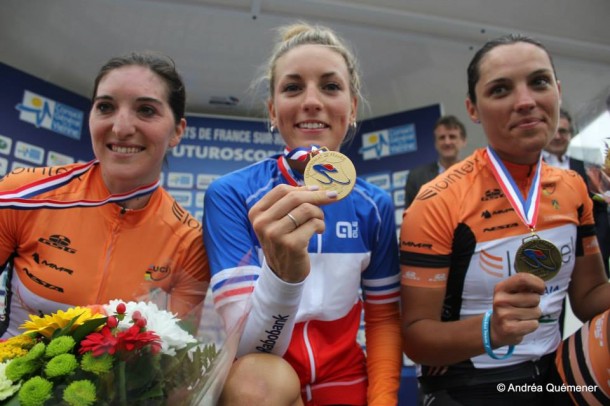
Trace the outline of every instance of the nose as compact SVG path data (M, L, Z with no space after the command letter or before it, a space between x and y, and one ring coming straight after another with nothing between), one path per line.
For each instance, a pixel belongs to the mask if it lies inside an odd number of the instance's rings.
M304 93L303 106L304 111L318 111L322 109L322 102L320 97L320 93L316 86L311 85L306 88Z
M516 93L517 96L515 104L515 109L520 112L529 112L535 107L536 103L531 91L527 85L517 86Z
M123 110L119 110L115 116L112 128L113 133L118 137L121 138L127 137L135 132L135 127L132 115L127 111Z

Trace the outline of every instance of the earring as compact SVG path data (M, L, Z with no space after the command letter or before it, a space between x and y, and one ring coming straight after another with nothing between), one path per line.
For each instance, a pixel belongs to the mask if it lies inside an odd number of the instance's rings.
M354 128L354 130L357 126L357 122L354 120L351 124L352 128Z
M269 128L269 132L272 133L274 133L275 129L275 127L272 123Z

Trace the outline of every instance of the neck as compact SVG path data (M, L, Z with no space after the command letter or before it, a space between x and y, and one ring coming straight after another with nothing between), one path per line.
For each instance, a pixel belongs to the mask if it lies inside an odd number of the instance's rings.
M295 160L287 159L288 164L292 170L301 174L303 174L307 165L309 161L309 159L308 159L304 161L299 161Z
M540 151L533 153L529 153L525 152L521 155L518 156L502 153L500 151L494 150L500 159L505 163L510 163L520 165L533 165L537 164L540 157Z

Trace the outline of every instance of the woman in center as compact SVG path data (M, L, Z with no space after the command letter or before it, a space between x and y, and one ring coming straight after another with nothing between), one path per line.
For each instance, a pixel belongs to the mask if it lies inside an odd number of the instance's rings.
M340 38L328 28L300 23L280 28L281 37L269 61L266 76L269 86L268 112L272 131L278 131L286 145L283 153L227 175L212 183L205 196L204 236L210 258L215 306L223 317L229 331L244 321L236 361L230 374L221 401L226 404L390 405L396 404L401 362L399 320L399 265L394 213L390 194L360 179L350 179L356 186L348 195L314 186L305 186L303 175L312 151L325 146L329 157L355 132L360 83L356 60ZM366 356L356 339L364 306ZM328 172L324 182L348 182L337 173Z

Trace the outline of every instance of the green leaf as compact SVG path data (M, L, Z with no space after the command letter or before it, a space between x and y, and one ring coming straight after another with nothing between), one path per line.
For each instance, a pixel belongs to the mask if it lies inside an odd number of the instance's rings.
M98 318L92 319L86 321L80 326L75 329L72 336L77 343L79 343L88 335L96 330L99 326L104 325L107 321L107 317Z
M17 394L18 392L10 398L6 403L2 403L3 406L18 406L20 405Z
M82 313L72 318L67 325L60 329L56 329L53 333L51 337L51 339L57 338L57 337L65 335L69 335L71 329L74 323Z

